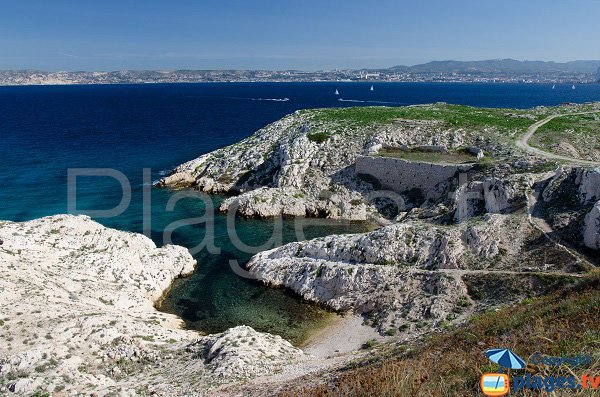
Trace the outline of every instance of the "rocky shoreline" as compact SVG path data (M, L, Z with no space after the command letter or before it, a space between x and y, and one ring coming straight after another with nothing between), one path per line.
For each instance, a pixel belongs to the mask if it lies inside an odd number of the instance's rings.
M247 265L248 273L268 286L288 288L302 298L347 314L344 320L319 334L326 342L312 341L304 351L277 337L240 325L213 336L181 329L181 320L154 308L175 279L193 271L196 263L185 248L171 245L159 248L145 236L109 229L83 216L58 215L22 223L0 222L0 390L22 396L40 391L54 395L148 395L179 396L228 395L227 384L236 383L239 390L264 382L285 382L341 364L362 354L355 351L367 338L405 343L426 334L462 324L473 314L552 291L572 283L596 265L600 241L600 169L558 164L520 152L514 142L530 124L562 109L537 108L528 111L479 109L436 104L401 108L373 108L300 111L271 124L240 143L211 152L178 167L158 185L172 188L191 187L210 193L229 194L219 210L247 217L312 217L379 222L383 226L366 234L336 235L292 243L254 255ZM351 337L337 342L342 332Z
M309 357L280 337L257 332L248 327L239 326L217 335L202 336L195 332L181 329L181 320L172 315L157 311L154 306L175 279L191 273L196 263L185 248L169 245L158 249L151 240L142 235L108 229L84 216L58 215L21 223L0 221L0 394L28 396L38 391L56 396L91 395L178 395L203 396L216 384L272 373L285 364Z
M232 196L222 203L220 210L245 217L264 218L282 216L378 221L384 227L369 233L327 237L292 243L255 255L247 265L249 274L269 286L289 289L304 299L361 317L382 336L392 336L395 341L410 341L422 335L459 325L475 313L549 292L576 281L582 275L599 264L595 252L600 248L600 168L589 168L553 162L521 151L515 143L529 126L555 112L579 112L579 108L539 108L523 111L464 108L438 104L403 108L396 113L413 117L393 117L381 122L392 109L347 109L300 111L262 129L240 143L209 153L181 166L158 184L167 187L191 187L210 193L225 193ZM391 199L376 200L383 190ZM477 119L476 126L468 126L470 118ZM372 122L362 123L371 116Z

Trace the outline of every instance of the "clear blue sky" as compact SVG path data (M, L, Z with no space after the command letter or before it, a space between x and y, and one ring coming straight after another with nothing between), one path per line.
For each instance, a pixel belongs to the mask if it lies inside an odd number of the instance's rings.
M3 0L0 4L0 69L82 70L251 68L286 69L313 69L383 67L447 59L470 60L511 57L518 59L559 61L600 58L600 0L487 0L421 1L256 0L236 1L190 0L122 0L116 1L68 0Z

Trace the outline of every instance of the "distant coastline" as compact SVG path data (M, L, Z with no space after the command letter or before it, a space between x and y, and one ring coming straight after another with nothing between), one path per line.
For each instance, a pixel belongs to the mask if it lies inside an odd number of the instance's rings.
M563 63L532 61L518 61L510 59L465 62L461 61L436 61L414 66L397 66L381 69L340 69L313 71L287 70L176 70L172 71L150 70L96 71L50 71L28 70L8 70L0 71L0 86L39 85L59 85L175 83L234 82L416 82L514 83L587 84L600 82L600 61L575 61Z

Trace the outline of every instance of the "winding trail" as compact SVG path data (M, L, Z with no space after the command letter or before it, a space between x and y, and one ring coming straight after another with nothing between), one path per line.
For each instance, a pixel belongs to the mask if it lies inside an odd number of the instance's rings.
M534 155L550 159L559 160L582 165L593 166L600 166L600 162L579 159L566 156L563 156L547 152L533 147L528 144L529 139L533 136L538 129L557 117L600 113L600 111L596 110L592 111L574 113L558 114L552 115L531 125L523 136L516 141L516 146Z

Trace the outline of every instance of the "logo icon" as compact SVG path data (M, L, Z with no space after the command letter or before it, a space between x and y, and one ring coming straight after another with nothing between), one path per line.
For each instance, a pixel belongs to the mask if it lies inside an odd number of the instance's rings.
M523 359L522 359L510 350L508 349L491 349L486 351L486 355L492 362L496 363L505 368L519 370L525 368L526 364Z
M505 395L509 392L510 388L509 378L507 374L502 373L502 368L519 370L525 368L526 364L523 360L509 349L489 349L485 353L489 360L499 365L500 367L496 373L486 373L481 376L480 381L480 386L484 395L489 396L501 396Z
M509 379L508 375L500 373L486 373L481 376L480 383L481 389L484 395L489 396L501 396L506 395L509 391Z

